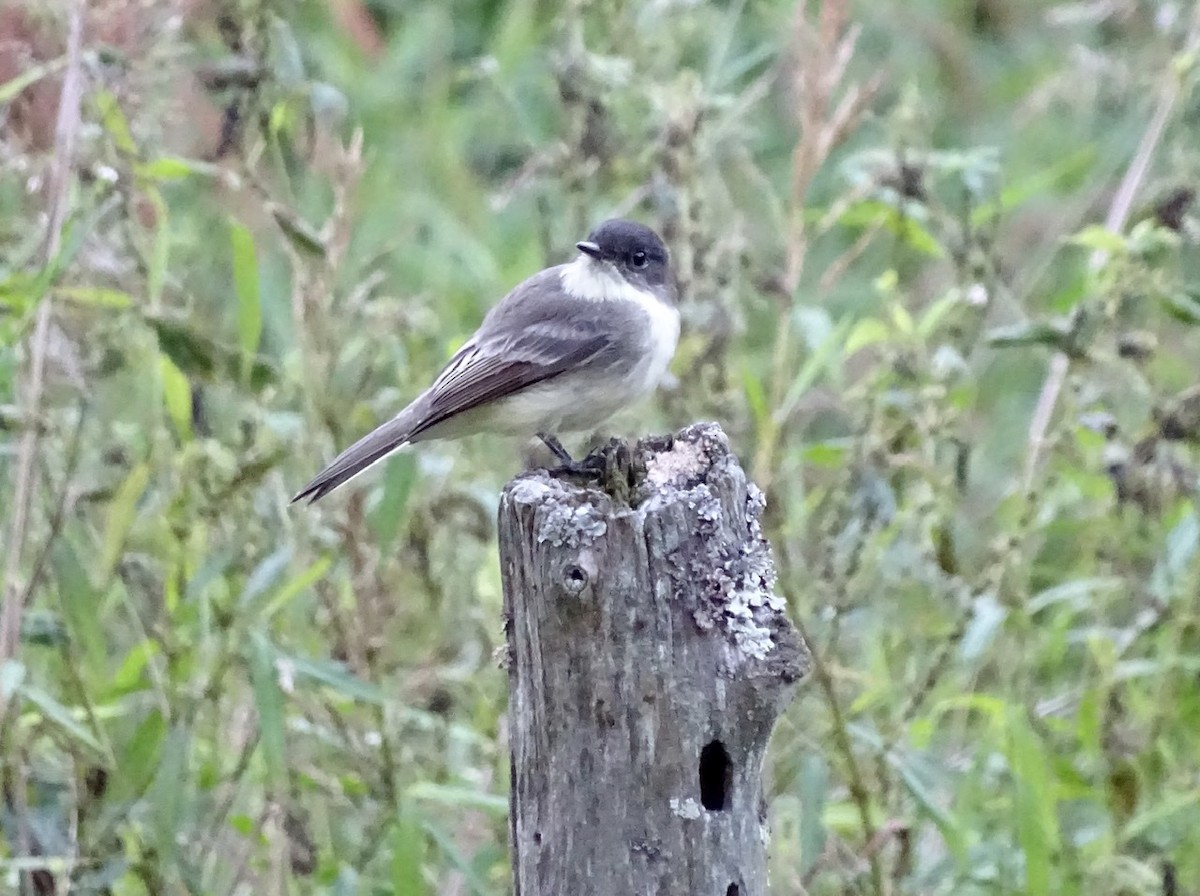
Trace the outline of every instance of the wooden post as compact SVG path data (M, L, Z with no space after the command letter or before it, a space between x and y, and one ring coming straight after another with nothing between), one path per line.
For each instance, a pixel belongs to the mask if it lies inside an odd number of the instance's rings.
M510 683L509 719L512 757L510 832L515 896L766 896L765 822L760 770L772 728L808 665L808 654L776 593L772 555L759 526L764 496L747 479L723 432L715 424L696 424L671 437L642 440L632 451L632 477L621 496L533 471L507 486L498 512Z

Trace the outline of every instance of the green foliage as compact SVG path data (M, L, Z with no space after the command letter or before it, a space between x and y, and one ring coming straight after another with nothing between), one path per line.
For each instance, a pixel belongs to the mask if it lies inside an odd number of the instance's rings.
M1194 831L1200 824L1200 508L1197 504L1200 225L1191 202L1200 160L1194 137L1197 23L1185 4L864 2L839 24L840 2L602 3L588 0L302 4L249 0L173 23L174 3L146 7L136 47L84 44L87 78L60 239L47 243L44 193L58 156L27 143L19 126L29 89L67 69L67 57L43 58L0 87L0 253L0 460L4 537L15 535L19 443L37 433L31 508L8 600L24 603L19 651L0 657L0 891L48 875L76 893L507 893L505 679L491 657L501 640L494 518L497 491L520 465L519 448L481 439L407 452L353 490L308 509L288 498L322 463L422 388L505 288L565 256L596 221L621 212L652 222L668 237L684 291L685 331L669 382L653 404L613 424L631 435L717 418L766 494L782 587L820 662L775 736L769 769L774 893L1151 893L1200 878ZM40 401L29 403L38 307L53 302ZM364 11L370 34L352 31L331 9ZM1116 188L1138 158L1146 165L1129 199ZM67 14L53 3L38 20L61 31ZM1161 140L1145 143L1157 108L1167 110ZM1038 423L1057 364L1066 374Z

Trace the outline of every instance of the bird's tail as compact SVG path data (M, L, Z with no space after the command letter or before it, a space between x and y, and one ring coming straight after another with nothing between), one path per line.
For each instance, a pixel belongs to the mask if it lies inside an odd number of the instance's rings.
M408 443L413 436L414 420L420 416L414 412L415 403L394 418L360 439L340 454L292 499L292 503L305 499L311 504L369 468Z

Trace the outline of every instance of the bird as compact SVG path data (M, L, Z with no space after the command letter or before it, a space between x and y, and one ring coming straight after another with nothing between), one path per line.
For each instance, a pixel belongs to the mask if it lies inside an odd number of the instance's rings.
M609 219L576 244L579 255L571 261L542 270L517 285L488 312L478 329L452 357L430 386L392 418L364 436L334 458L291 500L315 502L398 450L413 443L485 433L539 437L565 466L575 464L555 433L588 430L653 392L673 359L679 336L678 287L664 242L653 229L631 220Z

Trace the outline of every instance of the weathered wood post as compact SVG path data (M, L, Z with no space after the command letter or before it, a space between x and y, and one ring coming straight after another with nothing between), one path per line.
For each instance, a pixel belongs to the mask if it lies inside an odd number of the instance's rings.
M763 496L747 479L723 432L714 424L696 424L671 438L645 439L632 450L633 483L628 495L617 496L534 471L511 482L500 500L499 531L509 657L512 766L510 834L516 896L766 896L765 823L760 771L771 730L809 664L807 650L786 616L784 603L774 592L773 557L759 527Z

